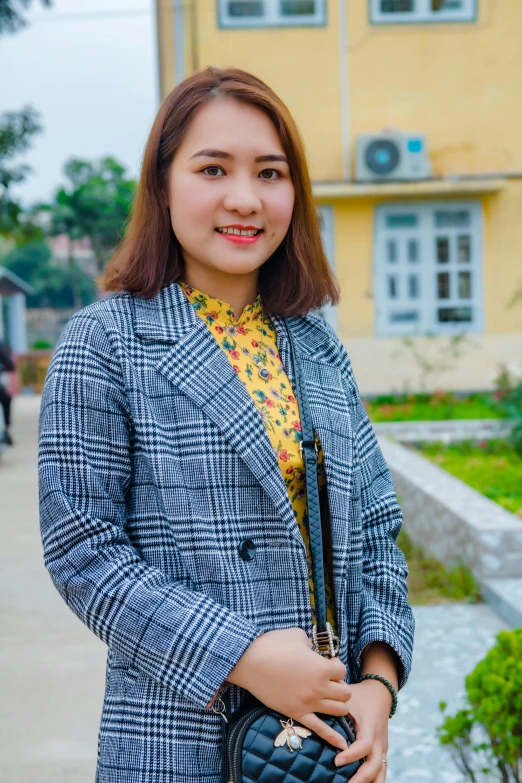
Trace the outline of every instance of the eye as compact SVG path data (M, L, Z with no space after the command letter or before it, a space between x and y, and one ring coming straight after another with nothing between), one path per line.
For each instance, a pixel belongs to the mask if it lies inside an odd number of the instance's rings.
M223 171L223 170L220 166L216 166L215 165L211 166L208 166L203 169L202 168L202 172L205 172L209 170L216 170ZM217 177L212 177L211 175L211 178L215 178Z
M275 169L266 169L260 172L260 176L268 172L269 173L277 175L268 177L262 176L261 178L269 181L272 180L276 180L282 178L283 174L279 171ZM201 170L202 174L203 173L214 171L225 172L220 166L214 165L210 165ZM211 178L220 178L212 174L206 174Z
M277 170L273 169L266 169L259 173L263 174L267 172L271 172L277 174L276 178L261 177L264 179L278 179L282 177L283 176L281 172Z

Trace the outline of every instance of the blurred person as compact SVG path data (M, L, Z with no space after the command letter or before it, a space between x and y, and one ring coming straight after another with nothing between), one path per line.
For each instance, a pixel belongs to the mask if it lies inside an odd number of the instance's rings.
M0 404L3 410L4 424L4 428L1 441L9 445L14 445L12 437L10 433L11 417L11 406L12 398L8 390L8 373L15 370L15 365L12 356L12 352L8 343L0 338Z
M347 353L332 328L314 310L339 300L338 285L324 253L302 138L285 104L263 81L239 69L209 67L179 83L161 105L146 146L138 191L126 236L104 274L103 288L114 293L74 314L58 342L44 383L39 428L40 517L45 563L55 585L71 609L108 647L106 690L98 746L97 783L215 783L221 781L221 719L216 704L225 693L236 707L246 690L268 706L294 718L339 749L336 765L364 758L353 783L385 783L390 709L410 672L414 622L407 596L405 557L395 543L403 521L393 483L360 397ZM290 378L287 326L301 359L312 412L322 489L330 508L331 544L326 544L328 617L340 643L339 658L325 659L311 650L315 618L299 411ZM351 715L358 735L351 746L316 714Z

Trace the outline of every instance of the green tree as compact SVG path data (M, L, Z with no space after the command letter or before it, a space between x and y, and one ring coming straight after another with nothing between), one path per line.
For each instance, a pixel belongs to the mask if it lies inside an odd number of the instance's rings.
M32 107L27 106L19 112L7 112L0 116L0 234L18 235L16 240L23 241L28 238L35 238L38 232L35 226L27 221L20 223L19 218L22 212L20 204L12 198L10 191L12 185L23 181L31 170L29 166L12 164L13 159L27 150L34 135L42 130L39 121L39 115ZM26 26L27 22L23 12L31 6L33 0L0 0L0 36L7 33L14 33ZM49 7L52 0L41 0L43 5Z
M74 297L74 305L76 309L82 308L81 285L82 272L76 260L74 253L74 241L82 237L81 231L77 223L76 216L73 210L68 206L56 203L53 208L51 214L51 222L49 230L49 234L53 236L60 235L66 235L68 242L68 256L67 260L69 273Z
M110 156L94 162L74 159L67 162L64 169L68 182L65 186L59 189L52 205L52 233L65 233L71 240L85 237L89 238L97 262L98 272L102 272L111 254L123 235L124 226L129 216L136 190L136 181L125 177L125 168Z
M14 33L27 25L27 22L23 12L32 5L32 0L0 0L0 35L7 33ZM51 0L41 0L43 5L49 7L51 4Z
M76 278L72 278L70 269L51 264L51 251L45 240L39 240L29 242L14 248L1 259L0 263L26 281L35 289L35 293L27 298L28 307L80 308L95 300L95 287L93 281L80 269L76 269Z
M14 159L29 148L33 136L42 130L39 120L39 115L33 107L26 106L19 112L6 112L0 115L0 234L19 234L23 237L32 230L30 223L22 223L19 218L23 210L19 203L11 195L11 185L23 182L31 169L27 165L13 163Z

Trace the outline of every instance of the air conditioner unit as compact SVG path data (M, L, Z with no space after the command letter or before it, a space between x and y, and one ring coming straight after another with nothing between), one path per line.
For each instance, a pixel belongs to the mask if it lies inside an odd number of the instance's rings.
M425 179L431 176L431 166L426 149L426 137L421 134L402 133L393 131L374 134L361 134L357 137L356 150L356 181L416 180Z

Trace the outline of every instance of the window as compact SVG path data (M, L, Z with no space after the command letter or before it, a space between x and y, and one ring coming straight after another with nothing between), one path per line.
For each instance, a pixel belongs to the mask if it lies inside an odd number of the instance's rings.
M370 16L371 22L380 24L399 23L459 22L476 21L476 7L478 0L370 0Z
M319 220L323 245L326 255L331 267L335 271L334 240L334 221L333 206L326 204L316 205ZM337 333L338 327L338 307L327 304L317 311L334 329Z
M221 27L232 28L279 26L317 26L326 24L326 0L218 0L219 23Z
M375 275L376 331L379 336L394 336L431 333L450 334L465 331L482 332L483 316L481 258L481 204L474 202L445 202L437 203L383 205L377 208L374 271Z

